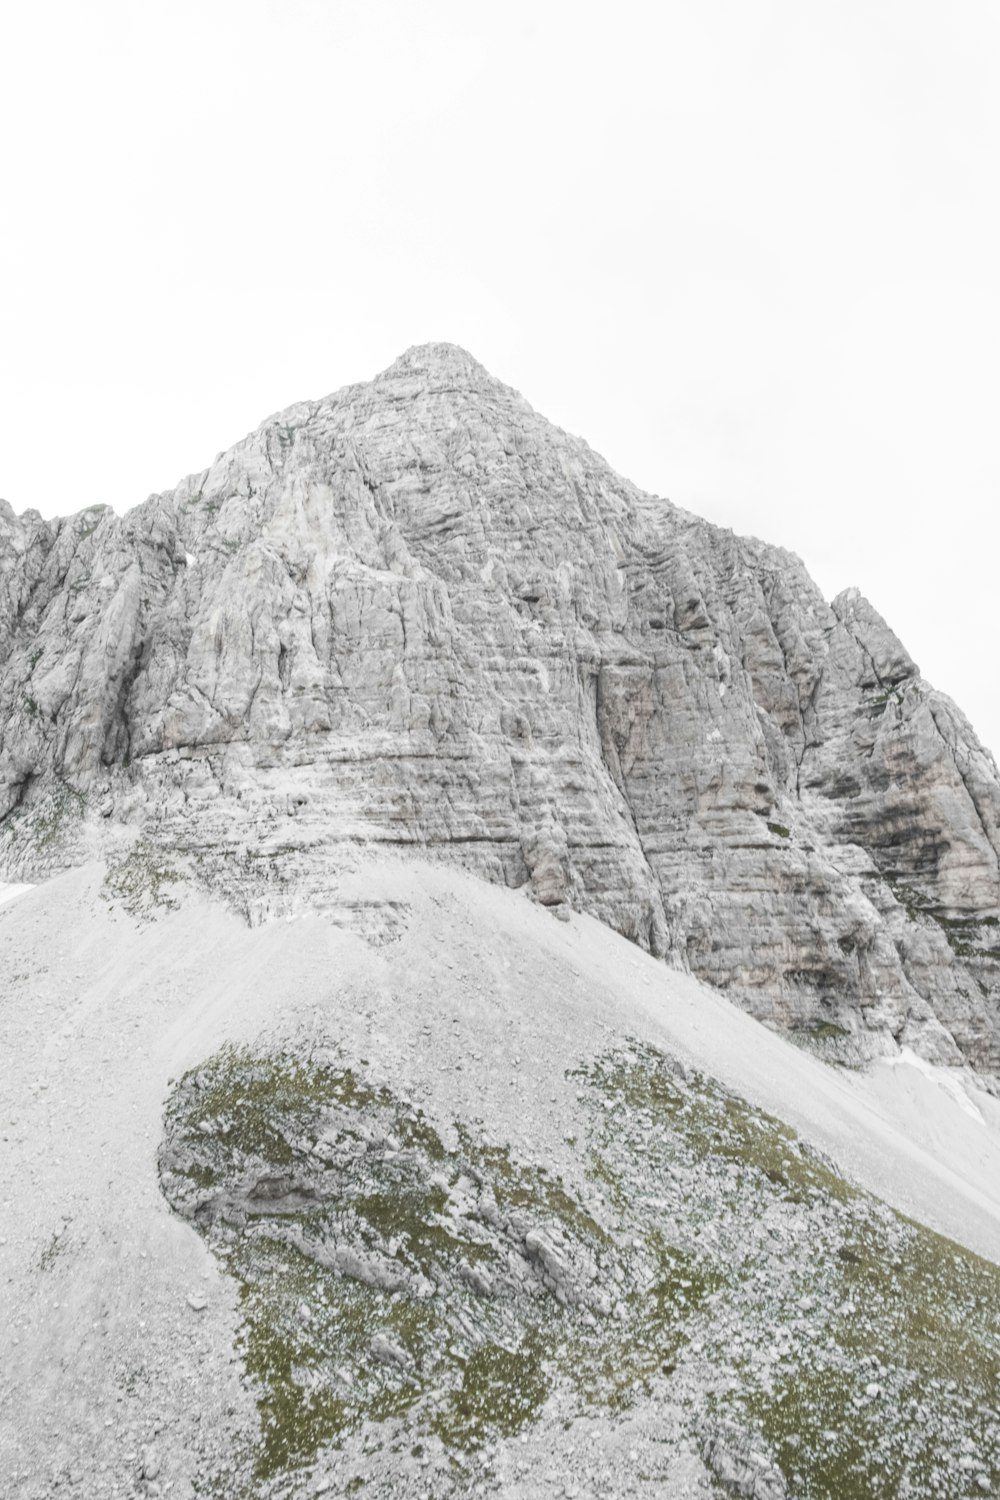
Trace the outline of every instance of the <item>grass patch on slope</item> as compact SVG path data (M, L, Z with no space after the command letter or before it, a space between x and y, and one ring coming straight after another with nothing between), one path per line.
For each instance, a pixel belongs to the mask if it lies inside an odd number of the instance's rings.
M557 1177L540 1167L514 1162L508 1147L480 1141L463 1125L451 1150L426 1118L386 1089L370 1087L349 1070L282 1056L260 1057L230 1049L181 1079L171 1099L159 1168L167 1197L210 1241L239 1283L244 1364L258 1391L262 1438L252 1466L260 1481L309 1465L321 1448L369 1424L406 1416L416 1434L434 1435L455 1456L535 1423L556 1386L574 1393L581 1406L627 1407L676 1352L702 1287L689 1261L661 1232L642 1245L620 1242Z
M1000 1271L853 1188L784 1124L649 1048L633 1044L577 1072L577 1134L588 1185L581 1191L458 1123L451 1148L418 1108L346 1069L318 1060L223 1051L180 1081L170 1101L160 1166L164 1192L221 1254L239 1283L244 1361L257 1393L262 1435L251 1461L256 1484L307 1472L320 1450L402 1418L410 1442L438 1441L454 1459L453 1482L462 1485L463 1456L543 1422L604 1413L609 1421L664 1397L682 1401L721 1481L763 1460L804 1500L962 1500L1000 1482Z
M139 837L125 854L109 863L100 893L109 903L118 904L139 920L152 920L158 913L176 909L179 903L172 889L184 881L183 873L173 864L167 852L145 837Z
M821 1158L803 1146L785 1125L699 1076L676 1073L652 1049L634 1049L589 1071L589 1078L613 1109L598 1123L597 1137L605 1172L617 1175L625 1198L641 1195L703 1243L708 1235L719 1286L704 1332L704 1354L714 1370L708 1410L735 1423L774 1460L801 1500L894 1500L990 1493L1000 1482L1000 1269L851 1187Z
M17 807L2 820L2 833L6 843L3 853L14 854L27 866L33 854L44 865L53 859L57 860L74 842L86 813L86 798L67 784L52 781L45 791Z

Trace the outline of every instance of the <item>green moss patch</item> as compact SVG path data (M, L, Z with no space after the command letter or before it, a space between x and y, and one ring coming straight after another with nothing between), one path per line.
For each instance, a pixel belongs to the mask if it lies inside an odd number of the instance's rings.
M167 853L145 837L140 837L123 857L110 863L100 892L107 902L120 905L139 920L150 920L160 912L176 909L179 904L174 888L184 881L184 876Z
M450 1390L443 1410L431 1419L430 1428L449 1446L476 1447L488 1430L510 1438L535 1420L549 1394L549 1381L543 1370L544 1339L533 1328L520 1346L512 1348L496 1343L486 1343L476 1348L465 1363L459 1385Z
M415 1436L434 1437L460 1460L462 1454L536 1423L554 1394L580 1406L623 1410L663 1381L710 1283L696 1256L676 1248L664 1230L628 1238L549 1170L514 1160L508 1147L482 1140L460 1123L452 1150L420 1111L350 1071L319 1062L225 1050L180 1080L169 1103L159 1171L167 1198L206 1236L239 1282L244 1365L257 1390L262 1435L252 1464L260 1482L308 1465L325 1445L338 1444L362 1425L405 1416Z
M575 1185L454 1121L446 1138L417 1107L329 1060L224 1050L180 1081L169 1102L159 1169L165 1194L223 1258L239 1286L242 1355L259 1404L260 1438L251 1463L259 1485L307 1472L321 1451L392 1429L409 1450L435 1444L452 1463L449 1483L463 1487L469 1455L541 1425L599 1413L611 1424L666 1399L681 1404L719 1475L720 1434L735 1432L783 1473L801 1500L899 1500L932 1494L955 1500L1000 1482L1000 1271L852 1187L779 1121L650 1048L633 1043L578 1071L575 1137L584 1178Z
M45 861L62 853L73 841L86 812L86 798L65 783L52 781L44 792L39 792L9 814L3 821L3 832L10 845L23 855L25 851L33 851ZM30 712L38 714L38 707L29 699Z
M755 1447L773 1458L801 1500L902 1500L930 1494L961 1497L1000 1485L1000 1269L849 1186L782 1123L730 1095L700 1075L678 1073L649 1049L637 1048L589 1072L602 1094L616 1106L598 1126L603 1172L618 1178L620 1196L634 1200L639 1187L696 1241L710 1234L711 1312L703 1324L704 1355L714 1371L706 1399L707 1421L735 1422Z

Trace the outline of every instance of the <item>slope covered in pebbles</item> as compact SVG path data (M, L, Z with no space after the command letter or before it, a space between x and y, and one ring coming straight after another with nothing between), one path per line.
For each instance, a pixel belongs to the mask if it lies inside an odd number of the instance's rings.
M249 929L177 883L175 909L138 908L93 866L0 906L3 1135L3 1315L12 1337L3 1362L0 1471L11 1496L410 1494L744 1493L833 1497L986 1494L1000 1483L997 1380L1000 1361L1000 1136L994 1103L958 1072L946 1076L900 1067L869 1076L831 1069L585 917L561 923L520 896L441 869L360 862L352 876L359 899L392 904L394 940L375 946L319 917ZM935 1220L946 1241L895 1211Z

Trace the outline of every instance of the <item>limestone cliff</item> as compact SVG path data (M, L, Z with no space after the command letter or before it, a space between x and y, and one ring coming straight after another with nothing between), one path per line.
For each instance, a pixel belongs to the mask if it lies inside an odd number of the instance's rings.
M120 517L101 507L53 522L0 505L0 875L31 877L82 847L53 837L69 798L88 826L140 825L151 845L179 851L256 921L294 909L338 906L338 877L359 842L419 847L532 893L545 905L578 907L739 999L750 1010L848 1061L907 1043L940 1062L964 1062L1000 1079L1000 781L995 763L955 705L931 688L879 614L853 589L826 603L794 555L717 529L618 477L586 444L551 426L461 349L438 344L411 349L375 380L281 412L199 474Z

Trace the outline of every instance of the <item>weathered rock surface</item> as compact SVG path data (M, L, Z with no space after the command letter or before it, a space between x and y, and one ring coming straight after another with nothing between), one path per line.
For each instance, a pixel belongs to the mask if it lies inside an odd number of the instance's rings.
M275 416L204 471L121 517L99 507L52 523L0 504L0 875L23 878L71 858L98 826L141 825L150 844L188 853L203 878L238 902L254 921L308 906L338 907L338 878L359 841L432 850L554 907L577 906L845 1061L909 1045L926 1056L1000 1076L1000 777L959 709L930 687L878 613L852 589L826 604L795 556L718 529L623 481L586 444L555 429L459 348L434 344L409 351L378 378Z
M366 1483L380 1498L415 1492L411 1457L441 1445L419 1491L437 1496L480 1492L468 1459L489 1465L488 1487L501 1495L592 1494L708 1494L709 1483L677 1484L675 1465L686 1444L697 1447L720 1492L764 1500L835 1495L966 1496L965 1461L1000 1474L995 1299L998 1269L902 1219L849 1185L787 1129L672 1057L635 1044L570 1072L577 1087L559 1117L573 1126L568 1177L525 1163L460 1120L442 1138L428 1116L342 1065L342 1048L304 1047L301 1033L291 1051L266 1056L226 1049L187 1074L170 1095L158 1168L170 1206L196 1226L239 1286L248 1366L257 1377L263 1431L253 1467L258 1481L289 1470L345 1479L360 1451ZM261 1499L315 1491L259 1484L248 1489ZM601 1420L599 1447L578 1425Z

